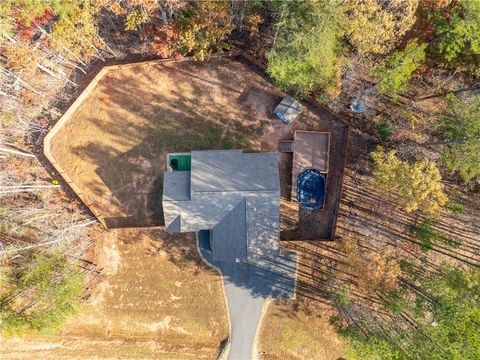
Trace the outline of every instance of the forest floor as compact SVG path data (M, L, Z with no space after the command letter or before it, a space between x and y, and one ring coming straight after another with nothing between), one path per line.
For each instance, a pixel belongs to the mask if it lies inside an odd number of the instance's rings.
M31 336L24 339L0 340L0 359L30 359L34 358L81 359L91 358L102 359L120 358L125 359L212 359L218 354L220 345L228 336L228 324L221 279L218 273L205 265L198 255L193 234L180 234L170 235L159 229L97 230L95 243L89 250L88 259L102 268L102 278L95 286L88 300L80 308L78 312L64 327L60 335Z

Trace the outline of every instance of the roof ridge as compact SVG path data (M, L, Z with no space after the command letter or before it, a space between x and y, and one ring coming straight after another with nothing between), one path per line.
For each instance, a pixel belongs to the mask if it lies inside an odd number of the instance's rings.
M245 209L246 207L246 197L243 197L239 199L238 203L235 204L230 211L226 212L219 220L214 227L221 223L224 219L232 213L239 205L242 201L245 203Z

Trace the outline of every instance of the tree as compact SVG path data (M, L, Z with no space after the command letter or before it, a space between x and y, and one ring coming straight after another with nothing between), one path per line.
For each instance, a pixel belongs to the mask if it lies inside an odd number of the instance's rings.
M281 2L277 9L280 19L277 24L278 28L278 34L273 47L267 56L268 62L267 71L281 88L299 95L305 95L309 92L320 89L324 90L331 98L339 94L339 79L343 60L341 54L341 39L343 35L344 12L340 1L334 0L325 1L309 0Z
M177 30L173 24L169 24L165 26L158 24L148 24L145 29L145 35L152 40L148 47L149 52L158 56L165 58L171 57L177 54L177 49L175 45L178 39L178 34Z
M346 3L348 16L349 20L346 25L351 43L354 45L361 54L370 53L379 54L383 54L393 49L402 37L414 24L416 19L415 15L419 0L407 0L401 1L389 0L385 1L379 0L347 0Z
M436 33L438 36L438 42L437 49L443 56L446 61L450 63L459 59L461 54L468 58L472 55L480 55L480 1L459 0L447 15L444 11L438 11L433 18L436 25Z
M0 3L0 40L3 40L6 36L10 36L13 34L14 30L14 18L12 14L11 7L6 3Z
M412 343L409 354L416 354L419 358L450 359L480 359L480 308L478 303L480 294L480 272L476 269L466 270L449 265L443 264L440 273L429 277L419 279L419 285L428 296L415 295L416 308L419 309L417 317L421 324L418 331L425 336L417 339L418 343ZM426 322L420 322L427 317L431 318ZM439 354L433 358L432 353ZM424 309L423 313L420 309Z
M342 240L342 249L346 255L348 267L345 271L356 275L357 286L363 291L373 293L377 291L390 291L396 289L398 285L398 277L401 273L400 266L395 251L392 247L385 247L381 252L377 251L371 251L368 249L362 249L358 241L351 237L347 237Z
M37 252L24 259L25 263L19 272L10 271L7 281L12 285L0 294L0 332L5 335L23 334L34 330L39 331L49 331L57 329L77 307L78 298L84 288L84 278L73 265L58 252L52 254Z
M125 30L135 30L141 25L145 24L148 20L148 14L141 8L135 8L134 10L129 13L126 17L125 24Z
M441 211L443 206L447 203L448 199L443 190L440 172L435 164L427 159L420 160L411 164L398 158L393 150L385 153L382 147L378 147L376 152L370 153L374 163L374 168L375 182L379 189L387 193L397 200L405 211L409 213L419 210L424 212L429 215L436 215Z
M231 3L224 1L220 1L200 0L195 7L189 7L184 14L179 20L179 38L177 42L177 48L183 55L192 54L195 59L202 61L209 57L213 51L222 51L227 45L226 41L230 33L233 29L233 25L230 19L229 14Z
M460 175L465 181L469 181L480 174L480 101L478 98L472 99L470 105L456 98L452 93L446 96L450 111L449 116L443 116L438 119L440 127L448 138L446 146L443 152L443 162L447 168L453 171L458 171Z
M6 60L6 64L9 69L17 73L23 77L29 78L35 75L37 71L37 60L39 56L37 52L32 48L30 43L24 40L15 42L11 41L7 41L4 45L0 53L5 56Z
M17 23L21 29L25 29L35 24L37 20L43 16L51 7L51 3L56 0L6 0L5 2L15 13Z
M387 59L387 65L379 68L375 73L376 77L380 81L378 85L378 89L380 93L389 95L395 99L397 98L399 93L407 91L409 87L409 83L412 76L415 71L425 61L425 52L426 44L418 44L417 39L409 41L406 47L403 51L396 51Z
M406 359L428 359L433 360L456 359L480 359L480 308L478 304L480 289L480 274L478 269L463 269L443 264L435 274L419 277L417 281L395 293L396 301L399 306L398 313L403 315L403 319L408 319L407 323L403 325L380 323L378 318L372 320L366 333L361 331L353 323L345 328L338 328L339 332L348 339L347 352L349 359Z
M72 55L75 54L81 60L89 60L98 53L97 47L102 47L103 43L98 34L95 15L98 9L91 1L85 0L67 0L63 1L53 1L53 8L57 17L51 36L51 45L54 49L59 50L68 49ZM73 60L76 60L75 55Z

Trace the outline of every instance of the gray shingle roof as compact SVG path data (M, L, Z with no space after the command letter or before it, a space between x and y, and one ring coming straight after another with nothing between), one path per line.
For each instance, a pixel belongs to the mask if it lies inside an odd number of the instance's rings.
M173 232L190 232L208 229L212 230L214 254L219 261L229 258L249 258L276 255L280 249L279 234L279 202L280 192L277 154L265 153L245 153L241 150L223 150L221 151L193 151L191 172L165 172L164 182L163 209L167 230Z
M190 171L176 171L172 172L165 172L164 175L163 197L163 201L185 201L190 200Z
M191 154L192 158L191 165L192 174L191 179L191 193L198 192L242 191L271 191L279 189L278 162L276 155L265 153L245 153L241 150L222 150L220 151L193 151Z

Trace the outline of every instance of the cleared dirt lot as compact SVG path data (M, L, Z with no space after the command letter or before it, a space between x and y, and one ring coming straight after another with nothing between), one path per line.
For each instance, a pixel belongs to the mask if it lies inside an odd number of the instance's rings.
M327 115L313 108L306 110L298 120L287 126L273 116L273 110L284 95L249 65L239 60L221 58L202 63L187 62L158 64L153 66L142 64L109 71L52 140L52 154L83 193L87 204L103 217L109 227L163 225L163 216L161 204L163 173L166 167L166 153L195 150L239 148L258 151L276 151L279 139L291 139L295 129L303 129L332 132L332 153L328 188L333 191L327 198L326 210L302 214L298 223L298 211L289 211L285 219L292 223L283 236L290 239L319 239L332 232L331 218L338 202L337 184L340 180L344 154L342 150L346 130ZM288 200L290 192L291 172L291 154L280 154L282 194Z
M163 215L161 205L163 176L167 152L180 152L194 150L240 148L256 151L276 151L279 139L292 139L294 130L331 131L330 173L327 187L331 192L327 195L326 210L299 214L298 204L290 201L292 154L279 154L282 193L281 220L282 237L289 239L326 239L332 231L332 219L339 201L339 184L343 170L345 127L312 105L308 105L299 119L289 125L282 124L273 114L273 110L284 95L246 62L223 58L202 63L184 62L151 66L137 65L109 72L53 139L52 154L82 191L88 205L100 213L109 227L163 225ZM293 303L271 307L265 319L266 326L282 329L278 334L267 334L260 340L270 357L283 359L314 356L320 346L328 348L338 340L322 343L315 332L328 328L327 317L315 319L303 310L294 316L297 304ZM141 289L125 292L124 296L137 296L132 301L124 303L119 309L107 310L108 317L88 328L87 332L126 342L130 337L127 330L136 328L133 338L143 339L144 325L132 325L120 319L131 304L147 317L152 316L147 304L135 305L137 300L144 296L154 302L161 295L142 285ZM186 338L172 331L153 344L161 344L162 355L177 348L178 354L191 353L176 347ZM180 332L186 326L173 324L168 311L158 309L153 328L161 332L166 323ZM155 358L156 354L148 353L152 339L134 343L132 352L147 351L146 358ZM205 354L213 354L213 342L218 346L223 337L212 337L210 345L205 345ZM151 267L139 268L137 274L141 277L153 271ZM89 345L82 339L85 354L96 346L93 342ZM194 289L181 296L186 299L198 297ZM225 309L212 309L212 314L225 314ZM187 315L191 318L207 316L203 313ZM73 331L83 332L81 322ZM131 271L124 273L128 279L134 269L132 264ZM140 252L135 261L144 261ZM189 254L179 253L179 261ZM165 268L161 276L165 277L169 270ZM171 237L173 243L182 238ZM103 329L109 329L110 333L102 334ZM189 349L195 348L195 344L185 346ZM117 346L115 342L108 342L109 346ZM193 245L193 236L188 235L190 241Z
M228 337L228 325L220 275L202 263L192 235L169 235L159 230L104 230L97 235L97 240L91 250L90 259L103 268L104 277L96 286L91 296L76 316L67 323L60 336L42 337L31 337L26 339L0 340L0 359L93 359L213 359L218 353L221 342Z

